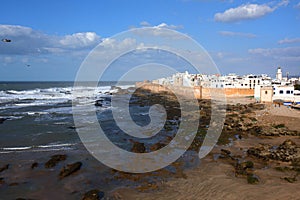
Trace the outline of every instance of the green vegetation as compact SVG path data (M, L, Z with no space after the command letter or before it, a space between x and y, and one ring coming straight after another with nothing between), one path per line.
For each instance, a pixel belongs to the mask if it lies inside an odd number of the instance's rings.
M294 86L295 91L296 90L300 90L300 84L298 84Z

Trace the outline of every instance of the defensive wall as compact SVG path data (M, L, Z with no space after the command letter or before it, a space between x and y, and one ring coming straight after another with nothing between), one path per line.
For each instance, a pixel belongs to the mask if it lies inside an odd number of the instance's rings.
M224 94L229 97L237 96L238 97L250 96L254 96L254 89L240 88L222 88L224 89L218 88L204 88L201 86L197 86L189 87L183 86L163 85L153 83L149 82L137 82L136 84L136 88L142 87L144 89L149 90L155 93L165 92L169 92L171 90L176 91L176 93L182 95L186 96L189 95L194 94L195 98L200 99L210 99L213 95Z

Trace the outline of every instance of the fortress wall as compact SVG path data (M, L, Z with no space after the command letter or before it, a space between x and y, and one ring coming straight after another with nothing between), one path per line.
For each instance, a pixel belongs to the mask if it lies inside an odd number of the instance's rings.
M137 89L139 87L152 91L156 93L165 92L169 92L169 88L170 89L181 95L187 96L193 94L196 98L201 99L210 99L213 94L213 96L217 96L225 93L226 96L240 96L238 97L247 96L253 96L254 94L254 89L238 88L227 88L223 89L219 88L204 88L200 86L194 86L193 88L189 87L179 86L165 86L157 84L155 84L147 82L137 82L136 85Z

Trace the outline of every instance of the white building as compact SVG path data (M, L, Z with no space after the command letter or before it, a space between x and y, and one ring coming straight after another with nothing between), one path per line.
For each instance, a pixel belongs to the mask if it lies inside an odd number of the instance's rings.
M272 82L270 77L265 74L259 75L254 75L250 74L250 75L241 76L234 74L229 74L225 76L222 76L218 74L213 75L197 74L190 74L187 72L183 73L177 73L171 76L172 77L163 78L153 81L153 82L164 85L188 86L201 86L205 88L235 88L254 89L256 85L264 85L269 86Z
M294 99L294 86L292 85L287 86L277 85L273 85L273 100L277 99L293 101Z
M281 67L278 67L276 75L276 80L281 81L282 81L282 72Z

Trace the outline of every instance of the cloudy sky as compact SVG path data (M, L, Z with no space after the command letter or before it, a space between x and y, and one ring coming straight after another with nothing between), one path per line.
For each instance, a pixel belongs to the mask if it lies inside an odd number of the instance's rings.
M76 74L81 64L90 51L100 43L111 45L109 38L123 31L142 27L169 28L188 35L204 47L213 59L222 74L232 73L245 74L251 73L255 74L266 73L273 76L277 67L282 66L284 73L288 72L294 75L300 75L300 0L270 0L266 1L208 0L128 0L124 1L114 0L107 1L97 0L78 1L64 0L29 0L23 1L17 0L3 1L0 16L0 39L10 39L11 42L0 42L0 81L59 81L63 80L70 81L74 80ZM119 45L129 45L132 40L128 38ZM117 43L112 48L119 48Z

